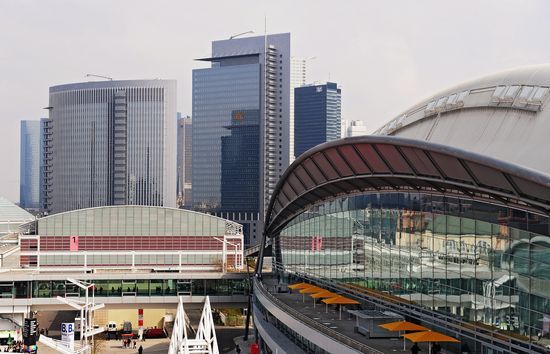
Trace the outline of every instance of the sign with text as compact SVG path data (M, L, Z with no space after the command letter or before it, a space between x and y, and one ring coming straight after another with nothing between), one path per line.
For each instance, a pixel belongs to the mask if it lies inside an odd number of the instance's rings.
M36 318L25 318L24 321L23 336L24 344L28 346L34 345L36 344L36 340L37 330L38 323Z
M75 324L73 323L62 323L61 326L61 338L62 342L66 344L68 348L73 349L74 349L74 340Z
M70 251L78 251L78 236L70 236Z

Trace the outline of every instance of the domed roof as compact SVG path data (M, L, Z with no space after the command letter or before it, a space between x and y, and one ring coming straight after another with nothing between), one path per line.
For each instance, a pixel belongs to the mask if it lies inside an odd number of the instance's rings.
M460 148L530 168L550 175L550 165L546 155L550 150L550 73L550 63L517 68L489 75L454 86L420 102L389 122L377 131L375 135L393 135L439 143Z

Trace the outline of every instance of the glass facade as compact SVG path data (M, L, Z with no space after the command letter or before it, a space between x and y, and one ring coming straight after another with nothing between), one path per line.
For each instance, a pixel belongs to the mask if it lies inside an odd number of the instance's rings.
M232 125L232 116L235 111L260 110L260 85L261 79L260 64L257 56L247 57L239 61L228 64L213 63L213 68L193 70L193 124L192 155L193 206L194 210L219 211L221 207L222 191L222 138L230 135L231 131L225 127ZM252 58L256 62L249 62Z
M231 135L222 137L222 167L221 190L221 212L232 212L259 213L259 209L260 163L260 110L240 110L232 112L232 123L227 129L231 130Z
M52 190L49 211L57 212L108 205L124 205L129 204L167 206L175 207L176 185L176 82L171 80L146 80L142 81L117 81L93 82L50 87L50 96L53 157L45 167L52 170L51 182Z
M157 280L145 279L116 279L100 280L87 280L94 283L95 296L106 297L135 296L175 296L179 295L198 296L217 296L248 295L248 279L161 279ZM3 282L0 286L0 298L4 299L11 298L21 299L38 298L54 298L58 296L83 296L85 292L73 284L64 280L42 280L40 281L25 281Z
M295 89L294 110L294 130L295 134L294 141L294 148L296 157L317 145L340 138L341 122L341 90L337 88L337 84L330 82L324 85L309 86L299 87Z
M550 238L549 217L467 199L420 193L388 193L351 196L316 205L294 218L274 239L274 266L287 274L322 280L343 287L354 287L365 292L374 291L405 300L450 317L464 324L474 324L484 328L493 328L525 341L536 341L538 336L548 336L550 332Z
M40 169L41 153L40 149L41 145L41 121L22 120L21 122L20 157L20 204L21 208L40 209Z

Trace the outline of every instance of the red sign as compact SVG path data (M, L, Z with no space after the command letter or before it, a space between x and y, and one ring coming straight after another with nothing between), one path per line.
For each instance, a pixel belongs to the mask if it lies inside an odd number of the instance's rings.
M70 236L70 251L78 251L78 236Z
M139 327L143 327L143 309L138 309L138 325Z

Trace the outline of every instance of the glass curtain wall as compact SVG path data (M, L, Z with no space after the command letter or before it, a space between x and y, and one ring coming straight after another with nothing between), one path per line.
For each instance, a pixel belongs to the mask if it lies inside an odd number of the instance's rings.
M508 208L469 200L426 194L394 193L352 196L317 205L299 215L285 227L274 240L275 266L286 273L301 275L370 291L380 291L469 322L492 327L534 340L539 335L548 335L550 331L550 243L548 217Z

